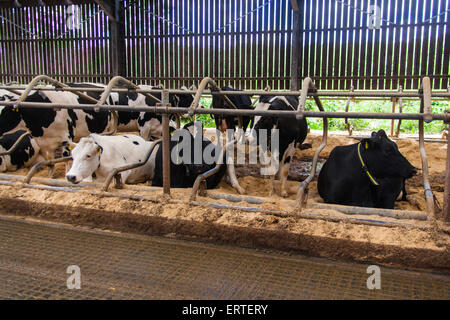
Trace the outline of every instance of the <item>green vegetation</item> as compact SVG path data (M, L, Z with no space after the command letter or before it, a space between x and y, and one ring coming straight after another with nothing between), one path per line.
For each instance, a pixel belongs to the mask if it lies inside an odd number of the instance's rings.
M392 111L392 102L388 101L365 101L351 102L349 112L366 112L387 113ZM388 131L391 127L391 120L355 119L348 119L349 122L354 131L373 131L381 129ZM326 111L345 111L346 101L323 100L323 105ZM401 132L410 133L414 133L418 132L418 121L412 120L403 120L401 126ZM447 127L442 121L433 121L432 123L424 124L425 131L429 133L438 133ZM418 113L420 109L420 102L408 100L403 102L403 113ZM329 118L329 129L333 131L343 130L347 130L343 119L333 119ZM445 101L432 101L433 112L441 113L450 108L450 103ZM322 119L308 119L308 123L311 129L322 129ZM317 110L316 104L312 101L307 101L306 110ZM398 104L395 112L399 112ZM398 120L395 120L395 127L397 126Z
M392 108L392 102L376 100L377 101L365 101L351 102L349 112L378 112L380 113L391 112ZM348 119L354 131L373 131L383 129L388 132L391 126L391 120L354 119ZM325 111L332 111L336 112L345 110L346 101L340 100L322 100ZM418 121L410 120L402 120L401 132L408 133L418 133ZM424 125L426 133L438 133L447 127L442 121L434 121ZM415 113L419 112L421 102L417 101L408 100L403 102L403 113ZM343 119L337 119L329 118L329 131L345 131L347 130ZM432 101L433 112L437 113L441 113L450 108L450 103L446 101ZM203 122L205 128L211 128L215 127L214 121L210 116L205 114L196 117ZM307 123L311 129L318 130L322 130L322 119L317 118L313 119L309 118ZM317 107L312 100L308 100L306 106L306 111L318 111ZM208 108L211 104L212 98L201 98L200 104ZM400 109L396 106L396 113ZM395 122L395 129L397 126L397 119Z

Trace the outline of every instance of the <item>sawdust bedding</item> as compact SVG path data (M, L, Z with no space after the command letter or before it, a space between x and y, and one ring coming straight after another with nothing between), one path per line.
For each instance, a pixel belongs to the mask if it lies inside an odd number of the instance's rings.
M266 202L261 207L269 209L286 209L285 200L294 200L301 181L309 174L314 153L320 144L322 138L319 134L310 133L305 142L311 144L312 148L304 150L297 150L289 172L289 179L287 186L289 195L286 199L279 196L279 181L275 181L276 192L269 196L272 186L271 180L258 175L259 166L249 166L236 165L236 171L240 185L245 189L247 195L265 198ZM440 143L426 143L431 187L441 207L443 203L447 149L446 144ZM408 180L406 185L408 196L408 201L396 201L396 209L403 210L425 210L425 202L423 194L422 176L420 174ZM407 138L396 141L400 151L415 167L421 168L421 161L418 141L411 138ZM319 169L335 146L352 144L359 141L351 137L340 135L329 135L326 148L321 152L318 167ZM309 188L308 203L319 203L323 202L317 191L317 183L314 179L310 184ZM224 178L219 187L211 192L239 195ZM65 175L65 166L62 162L56 165L54 178L63 180ZM187 198L190 193L191 189L181 190L175 192L183 198ZM26 175L28 168L23 168L11 174ZM34 176L39 177L47 177L47 170L41 170ZM229 203L225 200L214 200L214 202Z

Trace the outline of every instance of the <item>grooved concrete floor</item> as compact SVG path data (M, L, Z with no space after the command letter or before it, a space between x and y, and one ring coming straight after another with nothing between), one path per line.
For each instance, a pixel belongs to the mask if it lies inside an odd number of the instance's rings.
M366 274L367 264L346 263L283 253L222 246L156 237L125 235L118 235L50 225L23 222L0 218L0 298L7 299L450 299L450 276L420 272L412 272L381 267L381 290L367 290L366 281L370 274ZM70 265L78 265L81 270L81 289L67 289L66 281L70 275L65 272Z

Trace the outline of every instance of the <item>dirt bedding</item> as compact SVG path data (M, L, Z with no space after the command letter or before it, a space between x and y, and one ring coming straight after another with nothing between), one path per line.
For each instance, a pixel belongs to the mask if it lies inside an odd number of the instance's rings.
M309 173L312 157L321 140L321 135L310 134L305 142L312 144L312 149L297 151L290 173L292 180L288 181L289 197L284 199L276 193L269 197L271 181L258 175L259 168L255 166L237 166L239 182L249 196L264 198L263 204L233 203L223 199L212 199L208 197L200 197L196 199L204 204L219 204L223 207L212 207L189 202L190 189L171 189L171 199L164 198L160 188L151 188L146 184L126 187L120 190L111 188L111 192L147 197L153 201L127 199L103 194L95 195L80 191L74 193L26 188L18 184L12 186L0 185L0 213L41 218L111 230L193 238L253 247L267 247L339 259L345 259L415 268L423 268L450 271L450 228L448 224L431 225L425 221L400 220L410 226L377 226L353 223L348 221L330 221L296 216L292 211L292 204L301 180ZM439 202L443 205L443 195L447 146L440 143L427 143L426 148L428 154L432 189ZM421 175L407 181L408 201L397 202L396 209L407 210L425 210ZM418 142L412 139L397 140L400 150L414 166L421 168ZM356 143L355 139L344 136L330 136L319 165L325 161L334 146ZM237 195L236 191L224 179L218 189L209 191L208 195L229 194ZM309 213L338 218L347 216L339 211L308 208ZM309 203L323 202L317 193L316 180L310 184ZM56 164L55 177L63 180L65 169L64 164ZM369 217L384 222L397 222L397 219L374 216ZM249 206L260 209L240 210L229 206ZM36 177L47 177L47 170L39 171ZM351 215L353 219L369 219L368 216ZM13 174L25 175L28 169L22 169Z

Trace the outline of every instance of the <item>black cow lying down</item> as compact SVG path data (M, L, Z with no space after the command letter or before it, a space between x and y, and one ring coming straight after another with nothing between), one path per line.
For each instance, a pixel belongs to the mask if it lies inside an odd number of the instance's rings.
M387 137L386 132L380 129L377 133L373 132L371 138L364 139L359 143L351 145L335 147L330 154L329 158L323 166L318 177L318 192L326 203L367 207L394 209L395 201L402 191L404 200L406 199L405 180L415 175L417 170L399 151L397 145Z
M201 159L201 163L197 164L195 162L195 155L194 148L195 144L194 140L197 139L202 142L201 148L203 153L207 147L208 149L212 147L211 141L203 137L203 133L202 126L194 136L194 127L192 122L185 125L182 129L176 130L172 133L173 137L176 136L176 132L182 130L186 132L186 137L190 146L190 155L187 155L188 160L178 164L173 161L172 154L176 152L180 157L183 157L184 150L180 148L180 150L174 150L180 142L183 142L184 137L180 138L179 141L175 141L175 139L171 139L170 144L171 161L170 172L171 188L189 188L193 187L195 181L198 176L216 167L217 159L215 152L216 150L212 149L211 154L216 161L210 164L206 163L203 157ZM163 171L162 150L161 141L155 148L151 156L155 155L154 174L152 180L152 186L163 186ZM222 164L218 172L206 179L206 183L207 189L211 189L216 188L222 179L226 171L225 153L222 160Z

